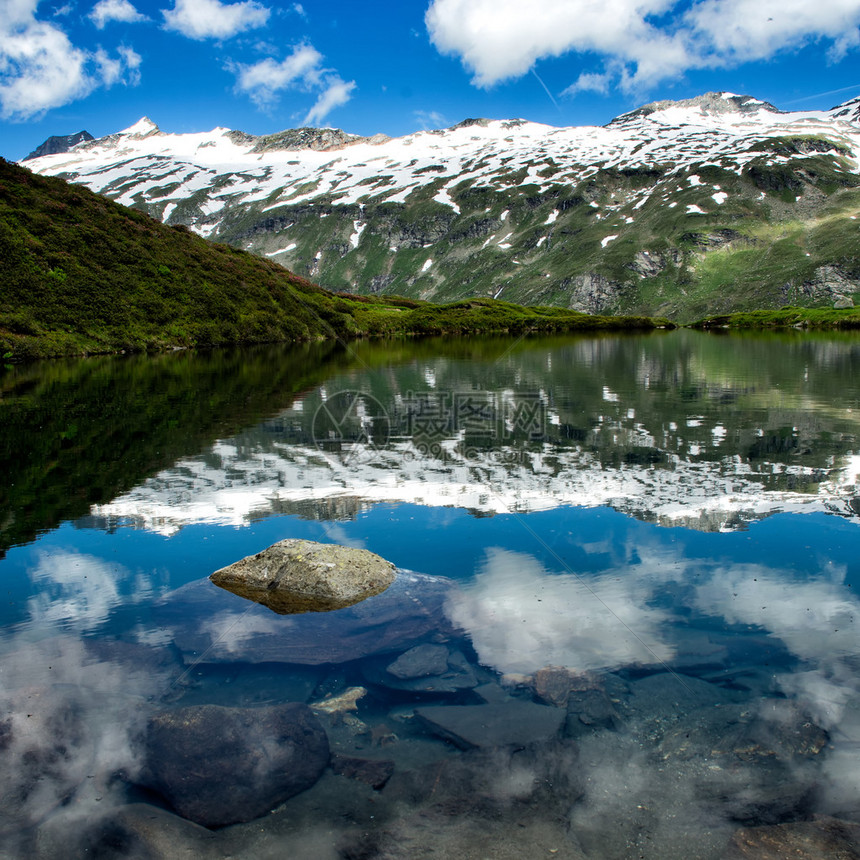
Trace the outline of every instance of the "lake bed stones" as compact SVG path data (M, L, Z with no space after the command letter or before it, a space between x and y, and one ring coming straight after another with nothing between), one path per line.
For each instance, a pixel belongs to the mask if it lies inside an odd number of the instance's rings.
M205 827L217 827L253 820L315 784L328 764L330 756L328 738L318 719L306 705L297 702L277 706L260 708L231 708L214 705L201 705L162 711L149 719L145 745L146 760L143 783L162 795L180 816Z
M523 747L552 740L558 736L566 715L562 709L520 700L510 699L505 702L476 705L432 705L415 709L415 716L430 729L432 733L464 750L514 746Z
M366 661L362 668L363 675L370 683L396 690L430 693L452 693L473 688L479 683L475 670L459 650L451 652L445 645L424 643L411 648L392 661L389 656L385 655Z
M299 539L288 539L279 542L252 556L248 556L211 574L210 579L215 585L267 607L276 613L284 615L308 612L325 612L344 608L383 592L395 579L394 565L377 555L366 550L334 544L325 544Z

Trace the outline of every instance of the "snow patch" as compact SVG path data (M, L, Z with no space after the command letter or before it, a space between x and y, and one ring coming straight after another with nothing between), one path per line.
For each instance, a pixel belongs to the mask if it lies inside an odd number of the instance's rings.
M354 231L351 235L349 240L352 248L354 249L358 247L359 241L362 233L367 225L357 220L353 222L353 227Z
M612 241L619 237L616 233L615 235L611 235L606 237L601 240L601 246L604 248Z
M543 224L548 225L553 224L557 219L559 215L559 210L557 209L551 212Z
M713 198L718 205L722 205L728 197L727 192L719 191L710 196Z
M707 214L699 206L694 204L691 204L687 206L686 214Z
M428 258L425 262L422 267L422 272L425 272L430 269L433 264L433 262L432 258Z
M282 249L266 253L265 256L271 257L276 256L279 254L288 252L293 250L297 247L297 243L294 242L289 244L289 245Z

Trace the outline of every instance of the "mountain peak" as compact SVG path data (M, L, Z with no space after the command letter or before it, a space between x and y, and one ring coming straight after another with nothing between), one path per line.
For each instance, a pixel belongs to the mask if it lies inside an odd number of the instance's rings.
M610 124L648 116L673 109L688 109L705 116L729 114L751 114L765 112L778 114L783 112L767 102L748 95L740 95L729 92L720 91L706 93L689 99L656 101L621 115L612 120Z
M67 152L79 143L90 141L95 138L88 132L83 130L74 134L48 137L41 145L27 155L22 161L38 158L47 155L59 154Z
M118 133L120 134L140 138L146 137L160 132L158 126L148 117L144 116L131 126Z

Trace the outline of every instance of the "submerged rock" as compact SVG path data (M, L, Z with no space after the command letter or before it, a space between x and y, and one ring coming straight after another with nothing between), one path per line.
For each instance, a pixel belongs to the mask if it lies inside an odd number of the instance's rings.
M565 712L561 709L513 699L501 703L474 705L446 705L422 707L415 710L415 715L429 727L433 733L464 749L521 746L552 740L558 735L565 718Z
M367 661L361 669L369 682L391 689L419 692L451 693L473 688L478 684L478 676L461 651L450 652L446 646L425 644L411 649L400 656L393 662L386 656Z
M370 759L353 757L339 754L332 755L331 766L333 773L362 782L377 790L382 789L394 773L395 765L393 761L385 759Z
M310 706L313 710L329 714L340 714L352 711L357 710L357 702L366 695L367 691L365 687L352 687L337 696L328 696L319 702L313 703Z
M443 645L423 644L414 647L403 653L386 668L388 672L401 680L418 678L426 676L439 675L447 671L449 653L447 648Z
M394 565L367 550L332 544L324 544L298 539L287 539L279 542L257 554L240 560L211 574L210 580L220 587L267 607L278 614L291 614L307 612L322 612L345 608L382 592L395 580Z
M251 604L242 609L231 594L212 587L208 579L192 583L168 595L153 611L153 622L170 633L186 662L197 662L205 652L207 662L274 662L310 665L336 664L378 654L400 651L432 636L449 637L454 633L443 609L456 585L453 581L399 570L393 584L382 593L339 611L278 617L265 608Z
M203 860L216 860L227 856L219 844L219 836L211 831L158 807L139 802L107 811L100 815L89 814L82 826L80 811L73 809L71 813L56 816L39 829L32 855L37 860L67 860L71 857L88 857L119 860L152 860L156 858L185 857Z
M182 817L207 827L217 827L251 820L267 813L280 803L312 786L318 779L329 762L329 746L326 734L318 720L305 704L292 703L273 707L245 709L206 705L163 711L150 719L145 743L146 759L144 783L161 794Z
M834 818L822 817L813 821L802 821L759 827L741 829L735 833L722 860L782 860L789 857L798 860L860 860L860 824Z

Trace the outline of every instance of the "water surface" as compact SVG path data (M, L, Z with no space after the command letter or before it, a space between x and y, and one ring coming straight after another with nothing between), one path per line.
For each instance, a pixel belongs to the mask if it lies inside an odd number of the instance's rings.
M731 839L837 837L851 845L860 808L860 671L856 590L860 585L860 340L850 336L720 336L675 332L648 335L370 344L102 359L8 369L0 378L0 456L8 479L0 489L1 695L0 749L6 780L0 838L10 856L102 855L297 857L724 857ZM207 830L187 822L152 784L151 719L205 704L244 709L329 701L359 687L355 710L316 714L333 754L319 779L260 819ZM401 574L388 592L338 612L282 617L208 584L211 571L290 536L365 547L394 562Z

